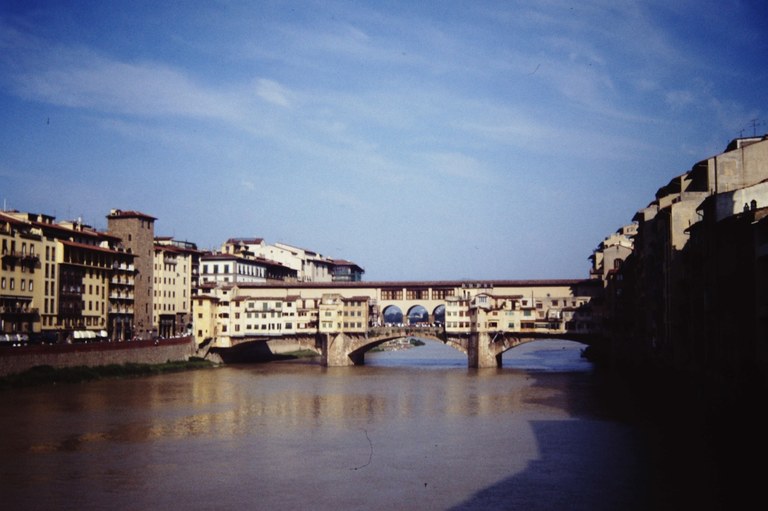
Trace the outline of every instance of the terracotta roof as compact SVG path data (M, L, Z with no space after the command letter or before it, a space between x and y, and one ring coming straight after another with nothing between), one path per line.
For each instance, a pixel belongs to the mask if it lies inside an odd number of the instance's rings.
M22 220L16 217L9 215L7 215L2 212L0 212L0 220L1 220L18 225L30 225L30 222Z
M216 253L204 253L201 257L201 262L210 261L235 260L239 262L252 263L257 263L265 265L289 268L282 263L260 257L243 257L236 254Z
M249 244L247 245L255 244L259 244L263 243L263 238L231 238L226 241L226 244Z
M136 256L135 254L128 252L121 251L92 245L64 240L59 240L63 245L73 247L113 254L126 255L134 257Z
M113 209L107 217L108 218L141 218L154 221L158 218L133 210L127 210Z

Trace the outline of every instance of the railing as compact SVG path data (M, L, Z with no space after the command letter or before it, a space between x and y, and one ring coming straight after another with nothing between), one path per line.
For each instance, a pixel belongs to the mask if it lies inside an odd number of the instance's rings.
M23 265L32 268L40 268L41 266L40 260L38 255L34 254L29 254L21 252L15 251L10 251L3 254L2 259L11 263L18 261Z
M0 306L0 314L6 314L29 315L37 315L39 312L39 308L16 307L14 306Z
M131 315L135 312L133 308L121 307L110 307L108 311L109 314L127 314Z
M448 333L443 326L427 326L407 325L403 324L402 326L398 325L387 325L368 327L368 335L378 336L395 335L403 334L416 336L420 333L438 336L444 333Z

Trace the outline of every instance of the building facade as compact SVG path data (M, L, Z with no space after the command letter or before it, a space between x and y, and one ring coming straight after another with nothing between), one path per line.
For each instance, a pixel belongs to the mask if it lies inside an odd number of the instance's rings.
M0 213L0 236L3 249L2 270L0 274L0 298L3 304L2 329L5 334L22 335L31 340L54 342L95 339L124 338L132 333L133 274L133 255L122 246L119 238L100 232L81 222L56 222L52 216L14 211Z
M730 379L750 376L768 384L768 304L764 285L767 265L765 246L766 213L768 204L768 137L752 137L733 140L723 152L696 163L689 171L674 178L657 192L655 199L633 217L637 227L631 252L617 271L600 274L606 289L605 329L613 340L613 356L619 363L660 365Z
M107 217L109 234L122 240L122 244L135 255L134 264L135 269L134 286L134 335L141 337L150 337L157 333L153 320L154 278L154 224L156 218L137 211L125 211L113 208Z
M292 270L289 272L285 270L280 278L287 278L294 279L300 282L348 282L361 281L364 273L363 268L352 262L340 259L332 259L314 251L293 246L283 243L268 244L261 238L230 238L222 246L220 252L224 254L234 255L247 259L259 259Z
M172 238L156 238L154 247L153 290L153 323L159 337L170 337L191 333L192 317L192 305L193 289L196 289L200 253L194 243L177 241Z

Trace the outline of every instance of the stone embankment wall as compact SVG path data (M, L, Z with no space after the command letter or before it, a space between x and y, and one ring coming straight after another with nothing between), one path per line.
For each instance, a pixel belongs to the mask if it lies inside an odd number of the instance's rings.
M40 345L17 347L3 346L0 350L0 377L22 372L36 366L46 365L54 367L95 366L132 363L157 364L173 361L185 361L195 354L196 345L192 336L154 341L104 342L73 344Z

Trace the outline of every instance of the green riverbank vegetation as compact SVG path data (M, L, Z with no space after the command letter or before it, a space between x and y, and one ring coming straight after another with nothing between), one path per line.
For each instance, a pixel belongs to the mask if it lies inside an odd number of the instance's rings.
M0 378L0 390L41 385L48 385L62 383L78 383L97 380L149 376L168 373L216 367L215 363L199 358L193 357L186 361L170 361L160 364L142 364L138 363L114 364L99 366L78 366L57 368L46 365L34 367L20 373L10 375Z

